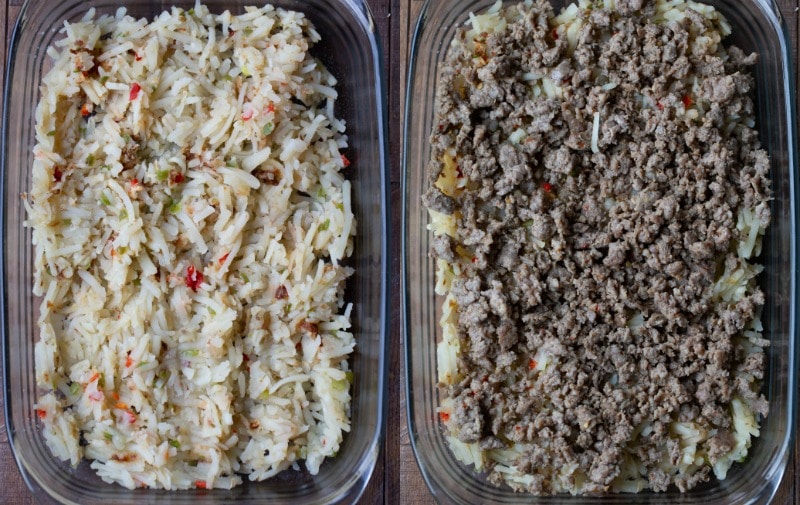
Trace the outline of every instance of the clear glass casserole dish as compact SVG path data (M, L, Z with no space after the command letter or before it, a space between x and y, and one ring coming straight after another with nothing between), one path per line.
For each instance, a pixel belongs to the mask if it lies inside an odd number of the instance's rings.
M50 67L46 47L56 40L65 20L77 21L93 6L99 14L112 14L123 5L132 16L151 18L174 5L190 9L195 2L68 0L63 2L29 1L22 8L10 46L2 134L2 224L3 228L1 313L2 321L6 419L9 441L23 477L39 502L94 504L155 502L184 503L353 503L361 496L375 468L382 438L385 403L385 350L387 330L388 203L386 185L385 99L381 53L374 21L365 0L273 0L273 5L306 13L323 39L313 50L338 80L337 116L346 120L352 164L346 173L353 186L353 209L358 225L353 256L347 261L356 271L347 283L346 298L353 303L353 331L358 345L350 360L353 373L351 413L352 431L346 435L337 456L325 462L316 476L290 470L259 483L246 482L232 490L203 490L183 491L131 490L102 482L85 460L75 469L53 457L46 445L34 410L37 394L34 372L34 344L37 338L36 324L39 301L31 293L33 270L30 230L22 225L26 217L20 195L28 190L33 159L34 119L41 78ZM211 0L204 2L213 13L240 13L256 2Z
M493 0L425 2L412 39L407 87L403 155L403 275L404 289L403 310L409 431L417 461L430 490L440 503L588 503L645 503L716 504L769 503L778 487L788 462L795 421L797 273L796 268L797 184L796 117L788 37L776 4L767 0L707 0L729 20L733 33L723 42L760 55L752 72L757 83L754 97L760 140L772 159L773 223L766 236L760 261L766 268L760 283L767 299L762 317L771 343L764 390L770 410L744 464L735 464L724 481L713 480L682 495L674 489L662 494L651 493L608 495L601 498L568 496L534 497L491 485L484 476L454 459L438 420L437 358L436 347L443 333L439 324L441 299L435 295L435 260L428 255L433 234L426 229L429 222L427 210L420 202L428 183L426 172L431 152L429 138L434 121L435 91L441 66L457 27L467 21L470 12L478 13L493 5ZM556 11L571 1L554 0Z

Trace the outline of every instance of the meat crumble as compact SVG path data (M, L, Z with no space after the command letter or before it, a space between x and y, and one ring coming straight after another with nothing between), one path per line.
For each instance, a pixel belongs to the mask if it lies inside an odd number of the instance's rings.
M492 482L537 494L680 489L685 492L715 474L722 479L733 461L742 457L758 428L742 434L735 419L767 416L768 403L760 391L766 360L758 315L766 299L754 280L761 267L747 261L760 252L760 236L770 221L769 158L759 143L753 123L752 78L748 72L758 56L720 44L727 25L712 8L682 4L665 13L663 1L643 0L581 3L556 15L548 1L534 0L485 16L483 29L460 27L440 74L428 188L423 200L430 212L454 223L453 233L437 232L431 249L441 268L454 272L447 295L454 303L456 371L440 385L446 432L461 443L476 444L488 455L483 462Z

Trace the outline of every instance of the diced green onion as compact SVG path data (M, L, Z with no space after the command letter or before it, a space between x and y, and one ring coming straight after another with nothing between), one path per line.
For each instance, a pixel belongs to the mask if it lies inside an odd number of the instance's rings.
M175 439L169 439L169 445L177 449L180 449L181 445L179 441Z
M319 228L320 231L325 231L329 229L330 223L330 219L326 219L325 221Z
M263 135L267 135L271 134L274 130L274 123L270 121L265 124L262 128L262 133Z
M169 176L169 170L159 170L156 175L158 181L163 182L167 180Z

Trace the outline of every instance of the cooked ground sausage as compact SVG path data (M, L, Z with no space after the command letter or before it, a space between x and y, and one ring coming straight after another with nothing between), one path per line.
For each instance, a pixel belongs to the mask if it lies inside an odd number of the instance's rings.
M512 7L514 21L497 33L482 34L476 50L466 41L452 46L438 86L430 185L424 201L430 209L456 216L458 240L435 240L432 254L452 263L459 245L470 253L450 291L458 304L459 370L462 380L442 391L456 404L452 424L459 439L491 448L519 443L525 450L514 464L534 477L527 490L536 493L553 493L555 469L574 464L587 479L580 490L592 493L610 490L625 458L634 454L652 490L661 491L674 484L683 491L707 479L713 462L731 449L730 412L733 396L742 397L753 410L766 416L767 404L756 383L741 377L763 378L765 357L761 352L748 355L741 343L743 331L764 303L764 294L751 282L740 300L721 300L712 289L722 274L747 266L736 250L744 235L736 226L741 209L757 209L759 224L769 224L769 162L752 128L731 118L752 116L752 79L746 70L757 58L732 47L725 57L691 43L708 21L689 8L682 22L653 23L655 0L617 0L617 11L593 10L580 12L582 28L572 48L563 30L556 30L549 2L538 0L530 7ZM669 424L689 420L717 433L701 443L710 460L688 475L661 470L664 458L677 459L680 448L669 434ZM442 174L442 157L455 150L462 190L453 196L444 195L436 184ZM533 96L530 76L547 76L560 92ZM548 356L548 366L534 370L534 356Z

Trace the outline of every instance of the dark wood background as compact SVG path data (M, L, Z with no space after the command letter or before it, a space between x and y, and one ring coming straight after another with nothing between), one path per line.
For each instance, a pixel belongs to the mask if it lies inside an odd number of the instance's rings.
M360 503L369 505L386 504L428 505L435 503L426 487L417 467L411 447L406 422L404 390L403 356L399 297L392 301L389 341L388 398L389 402L384 445L381 460ZM369 0L381 39L386 65L385 79L387 83L389 115L388 123L390 163L391 230L398 231L393 242L390 293L400 293L400 185L401 175L400 158L404 83L410 36L423 0ZM0 421L0 505L33 505L34 501L19 474L8 444L3 418ZM800 441L796 441L794 454L774 503L778 505L800 504ZM4 48L0 54L0 95L4 85L5 56L10 37L23 0L0 0L0 28ZM800 0L775 0L782 12L788 27L794 55L795 83L800 82L797 54L800 50L798 39Z

